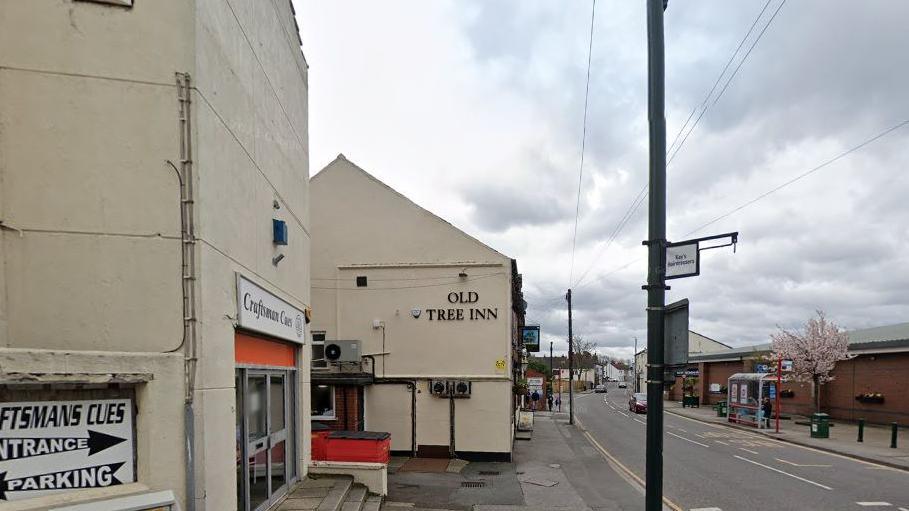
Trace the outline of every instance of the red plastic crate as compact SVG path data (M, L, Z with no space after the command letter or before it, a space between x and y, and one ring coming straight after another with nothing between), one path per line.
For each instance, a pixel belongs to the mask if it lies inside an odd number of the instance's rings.
M388 463L390 455L390 433L384 432L333 431L328 435L327 444L327 461L342 461L361 462Z

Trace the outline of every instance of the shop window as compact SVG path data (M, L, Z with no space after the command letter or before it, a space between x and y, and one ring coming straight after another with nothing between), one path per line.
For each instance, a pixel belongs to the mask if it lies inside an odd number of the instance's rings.
M335 404L335 395L333 386L325 385L313 385L311 395L311 418L314 420L332 420L336 419Z
M365 276L357 276L356 279L356 283L357 287L367 287L367 277Z
M311 347L312 353L312 360L311 367L314 369L323 369L328 367L328 362L325 358L325 332L312 332L312 339Z

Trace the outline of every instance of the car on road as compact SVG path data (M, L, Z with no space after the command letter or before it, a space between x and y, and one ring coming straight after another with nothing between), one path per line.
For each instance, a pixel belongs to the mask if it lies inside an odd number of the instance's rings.
M607 391L607 389L605 385L600 384L595 387L594 390L595 393L606 393Z
M647 413L647 395L644 393L634 393L629 400L629 411L636 413Z
M621 389L627 388L627 383L625 382L619 382L618 384L618 388L623 388Z

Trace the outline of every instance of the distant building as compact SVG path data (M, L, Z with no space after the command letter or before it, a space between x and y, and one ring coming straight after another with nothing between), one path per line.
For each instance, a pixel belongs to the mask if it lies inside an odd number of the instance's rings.
M726 344L703 335L689 329L689 360L692 356L710 353L723 352L733 348ZM640 392L646 392L646 378L647 350L645 349L635 354L634 368L633 366L634 376L633 381L636 381L636 390Z
M905 378L909 373L909 322L849 331L849 353L852 358L838 362L832 373L834 379L821 387L821 409L836 419L853 420L862 418L875 423L906 422L909 418L909 394L905 389ZM703 404L725 400L727 380L734 373L755 372L759 364L768 364L766 357L770 355L770 342L757 345L736 348L719 352L707 352L691 356L689 370L698 372L697 392ZM814 410L811 383L784 382L783 390L789 390L780 401L784 413L811 414ZM879 401L861 399L866 394L881 395Z

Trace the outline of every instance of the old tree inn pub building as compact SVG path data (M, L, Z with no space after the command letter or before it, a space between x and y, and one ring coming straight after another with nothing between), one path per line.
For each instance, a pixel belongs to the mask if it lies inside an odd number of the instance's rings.
M313 257L312 282L313 318L312 422L333 429L390 432L392 452L425 457L453 457L501 460L510 459L512 448L512 384L513 352L525 308L515 262L422 208L341 156L311 179Z

